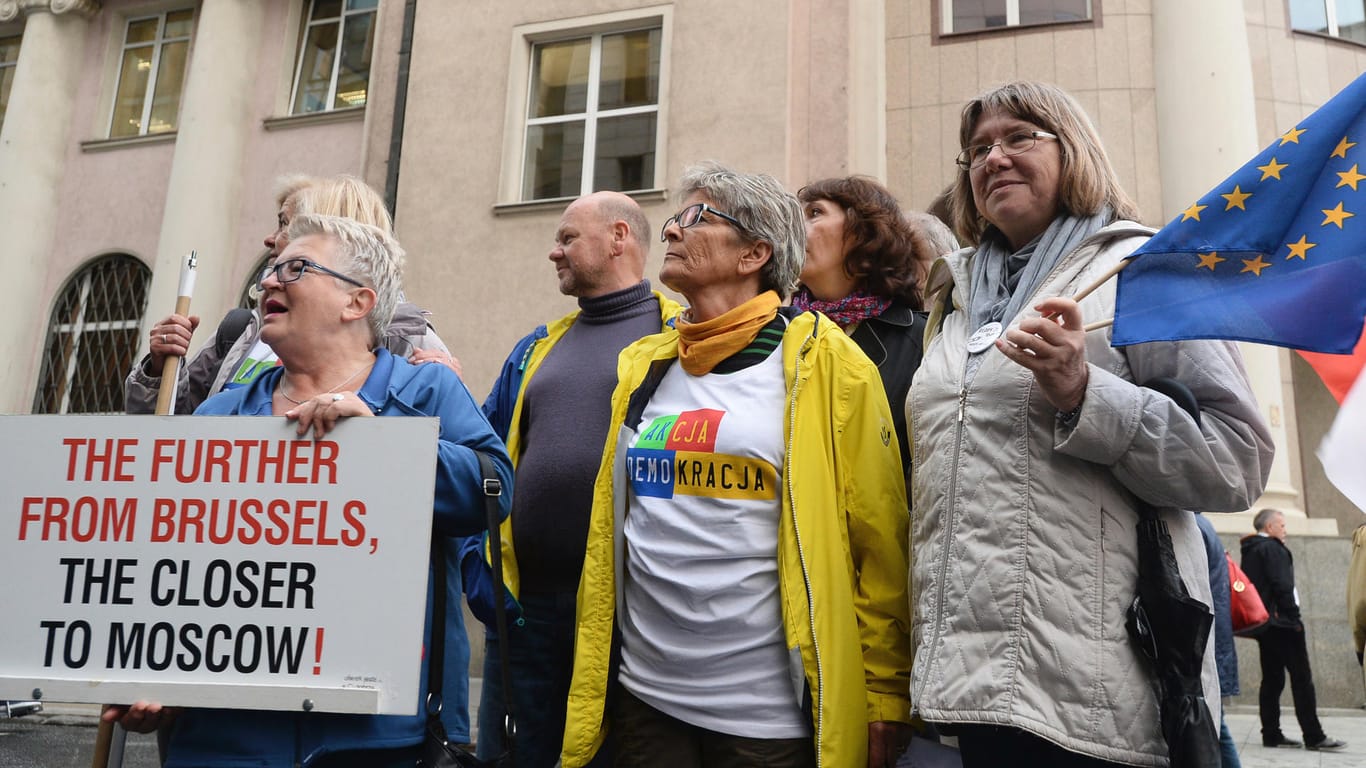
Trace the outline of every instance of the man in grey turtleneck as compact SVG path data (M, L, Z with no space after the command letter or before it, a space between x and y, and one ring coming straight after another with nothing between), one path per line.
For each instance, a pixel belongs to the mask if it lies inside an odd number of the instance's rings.
M653 292L642 274L649 247L649 223L634 200L618 192L598 192L573 201L562 215L549 258L555 266L561 293L577 297L580 309L529 334L514 347L483 409L508 446L516 471L510 527L513 557L504 557L522 608L523 624L508 629L514 712L518 721L517 766L550 766L558 759L572 669L575 605L595 481L606 438L618 353L636 339L657 332L680 311L679 305ZM503 699L496 635L488 634L479 717L479 756L487 759L502 754ZM609 765L609 750L603 750L598 759Z

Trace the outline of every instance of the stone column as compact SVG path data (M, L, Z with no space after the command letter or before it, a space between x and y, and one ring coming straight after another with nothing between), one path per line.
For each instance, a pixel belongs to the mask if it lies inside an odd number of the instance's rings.
M49 309L44 288L58 219L59 191L71 138L71 123L89 19L100 9L96 0L0 0L0 23L25 16L22 42L4 124L0 132L0 252L4 257L7 298L0 305L0 325L10 336L16 356L0 367L0 413L28 413L32 406L37 367Z
M1168 221L1259 152L1251 61L1243 4L1228 1L1191 3L1186 0L1152 0L1153 52L1163 221ZM1271 428L1277 451L1265 494L1252 507L1273 506L1285 511L1288 518L1304 518L1297 468L1298 446L1291 443L1293 433L1287 429L1286 403L1293 403L1287 357L1282 349L1242 343L1241 348L1263 418ZM1252 526L1239 519L1227 521L1247 533Z
M178 123L176 144L143 332L173 309L185 254L194 249L200 256L191 313L203 318L193 346L203 343L236 299L238 286L231 283L237 261L256 255L238 253L238 222L242 184L241 173L247 137L259 124L251 118L251 100L258 74L255 64L264 30L266 0L205 0L201 5Z

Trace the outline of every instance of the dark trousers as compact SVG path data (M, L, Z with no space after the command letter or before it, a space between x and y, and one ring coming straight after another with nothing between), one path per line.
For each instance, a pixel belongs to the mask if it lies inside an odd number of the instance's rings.
M1042 738L1016 728L1001 726L971 725L956 725L943 730L957 737L964 768L998 768L1002 766L1047 766L1051 768L1120 768L1121 764L1069 751Z
M757 739L720 733L688 724L656 710L617 686L611 716L613 733L616 738L616 768L816 768L814 739L810 738L782 739Z
M1258 638L1262 679L1259 695L1259 707L1263 739L1276 739L1283 736L1280 726L1280 699L1284 689L1286 673L1289 674L1295 713L1306 744L1316 744L1326 737L1316 713L1316 697L1303 627L1291 628L1273 626L1267 628Z
M523 610L523 625L509 627L509 650L513 710L518 727L514 753L517 768L550 768L558 761L562 746L568 693L572 676L576 592L569 591L556 593L523 592L519 597ZM486 635L484 671L479 709L477 755L483 760L491 760L504 753L505 747L503 721L505 694L502 685L498 637L489 631ZM591 765L611 765L610 751L604 748Z

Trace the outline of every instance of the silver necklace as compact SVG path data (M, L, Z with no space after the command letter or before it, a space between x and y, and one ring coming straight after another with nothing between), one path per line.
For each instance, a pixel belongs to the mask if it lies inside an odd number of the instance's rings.
M332 393L351 382L362 372L374 364L371 360L352 374L339 384L319 394L328 394ZM278 391L288 401L297 405L301 405L305 401L295 399L289 395L285 382L285 376L281 375Z

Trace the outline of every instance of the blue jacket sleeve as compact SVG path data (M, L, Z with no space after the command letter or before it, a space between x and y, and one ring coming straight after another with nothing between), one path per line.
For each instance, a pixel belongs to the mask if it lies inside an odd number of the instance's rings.
M500 521L507 516L511 508L512 466L505 447L462 383L454 375L444 378L434 413L440 420L434 507L434 525L438 531L451 537L476 534L485 529L485 505L481 472L475 451L485 453L491 458L504 490L498 501Z
M511 420L520 391L524 372L524 366L533 343L547 335L545 326L540 326L535 331L519 340L503 364L501 371L482 407L483 413L500 439L506 442Z

